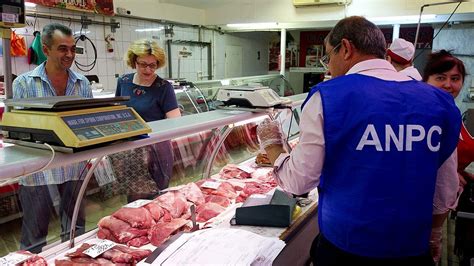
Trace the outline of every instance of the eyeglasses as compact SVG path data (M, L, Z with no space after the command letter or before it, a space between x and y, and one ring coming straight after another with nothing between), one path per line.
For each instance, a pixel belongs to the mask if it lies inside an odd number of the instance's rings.
M330 60L331 54L337 49L341 46L342 42L341 42L338 44L329 51L325 56L321 57L319 61L323 67L326 71L329 69L328 65Z
M136 63L140 68L145 69L148 67L152 70L154 70L158 68L158 67L157 63L154 63L148 64L144 62L142 62L136 61Z

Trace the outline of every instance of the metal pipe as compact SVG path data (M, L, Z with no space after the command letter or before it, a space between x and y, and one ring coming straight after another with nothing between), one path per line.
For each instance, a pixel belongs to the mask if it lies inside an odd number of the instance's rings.
M423 11L425 7L441 5L457 3L462 2L466 2L464 1L452 1L450 2L443 2L428 4L422 5L420 9L419 20L417 26L415 38L414 45L415 49L417 48L417 44L418 40L419 32L421 24L421 20Z
M4 79L5 95L7 99L11 99L13 97L12 90L12 77L11 56L11 51L10 53L11 48L10 44L11 38L11 29L4 28L0 28L3 48L3 59ZM5 106L3 111L7 112L9 108Z
M118 22L110 22L96 21L88 19L79 19L68 17L64 17L51 15L43 13L35 12L27 12L25 16L37 18L52 19L56 20L72 22L83 23L100 25L109 26L117 28L120 28L120 23Z
M170 39L168 40L167 41L168 58L168 73L169 71L168 76L170 78L172 78L172 61L171 44L172 40Z
M87 173L87 174L84 179L76 200L73 215L71 221L70 238L70 242L69 246L70 248L74 247L74 239L78 215L80 208L81 203L83 199L86 189L95 169L104 157L103 155L102 157L98 157L94 163L91 166Z

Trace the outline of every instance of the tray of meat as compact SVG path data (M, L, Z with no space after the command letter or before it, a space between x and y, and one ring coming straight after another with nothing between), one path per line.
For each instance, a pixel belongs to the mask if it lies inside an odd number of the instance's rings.
M36 254L34 254L28 251L20 250L21 251L12 252L5 256L0 258L0 265L13 265L28 266L32 265L39 266L44 266L48 265L46 260L42 257Z
M63 254L58 256L50 261L50 264L59 266L64 265L118 265L134 265L146 258L153 252L148 249L143 249L133 248L118 244L108 240L92 239L72 249Z

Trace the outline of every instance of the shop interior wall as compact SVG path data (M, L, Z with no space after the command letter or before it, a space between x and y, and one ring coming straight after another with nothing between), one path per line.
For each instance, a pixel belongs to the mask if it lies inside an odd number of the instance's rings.
M433 42L433 51L437 51L443 49L451 51L451 53L463 61L466 68L467 74L462 91L456 99L457 104L463 113L468 108L474 108L474 103L468 100L469 88L474 87L472 74L474 74L474 47L472 43L474 39L474 24L458 24L443 29L442 31ZM440 25L435 27L435 33L439 31Z
M218 56L217 55L218 65L222 64L220 58L224 58L223 65L225 66L225 46L231 45L242 47L242 76L246 76L263 75L268 74L268 64L269 44L270 40L275 33L273 32L244 32L240 33L230 33L223 35L223 45L216 43L217 48L216 53L218 55L223 53L224 57ZM223 66L220 70L224 70Z
M225 5L218 5L206 9L205 24L210 25L221 25L231 23L268 22L311 22L316 27L322 27L320 22L329 21L336 21L346 16L357 15L371 17L402 16L412 15L416 16L419 14L421 6L425 4L444 2L437 0L409 0L405 1L395 0L353 0L347 7L334 5L319 5L303 7L294 7L291 0L242 0L228 3ZM424 10L424 14L448 14L452 12L455 4L428 7ZM474 12L474 2L471 1L462 3L456 13L461 13Z
M86 72L80 71L74 64L73 69L85 75L98 75L100 82L106 90L115 90L117 76L135 71L126 65L123 57L132 41L142 38L152 38L167 51L165 34L163 30L159 31L136 32L135 29L152 28L158 28L164 25L142 19L118 17L113 17L122 25L113 35L115 39L113 43L114 52L110 53L106 51L106 44L104 37L112 32L110 26L90 25L83 30L96 46L98 55L96 66L90 71ZM243 56L243 76L266 74L268 69L268 42L267 33L251 33L221 34L213 30L201 29L194 27L188 27L174 26L174 33L173 40L178 40L212 42L212 59L213 79L225 79L224 73L225 61L225 45L238 45L244 47ZM182 45L171 45L172 78L178 78L178 51L185 48L193 54L186 58L180 58L180 77L190 81L206 80L208 75L208 63L207 48L198 46ZM72 28L73 32L79 32L82 24L73 22L27 17L28 26L23 28L15 29L15 33L25 37L28 48L32 43L34 30L40 30L47 24L53 22L61 23ZM18 75L34 69L37 65L29 65L26 56L22 57L12 57L12 73ZM58 9L38 7L37 12L68 18L80 18L82 13ZM79 41L78 45L85 46L87 54L81 55L76 55L76 60L83 64L93 62L93 50L89 44ZM106 17L87 13L88 18L97 21L110 21L110 17ZM168 65L157 71L158 75L167 78L169 77ZM257 59L257 51L260 51L260 60ZM3 69L0 67L0 75L3 75ZM0 64L4 58L0 56Z

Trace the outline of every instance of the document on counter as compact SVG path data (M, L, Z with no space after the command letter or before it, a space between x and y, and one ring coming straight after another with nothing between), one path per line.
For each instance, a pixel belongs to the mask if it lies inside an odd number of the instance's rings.
M180 265L192 263L196 265L203 264L236 265L249 265L253 264L262 265L271 265L274 260L285 246L285 242L275 237L264 237L254 233L245 230L239 229L214 228L212 229L202 230L187 234L184 234L160 254L155 260L152 265Z

